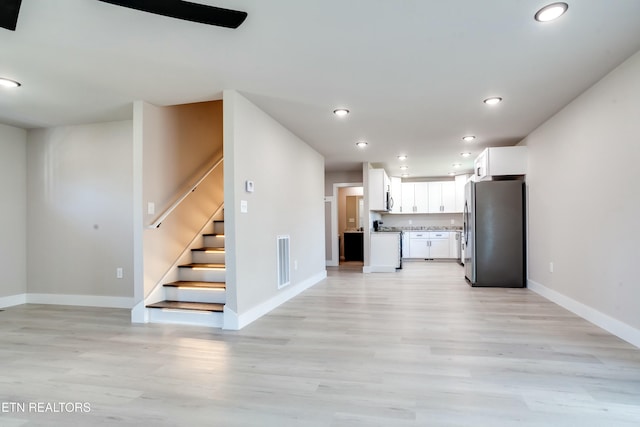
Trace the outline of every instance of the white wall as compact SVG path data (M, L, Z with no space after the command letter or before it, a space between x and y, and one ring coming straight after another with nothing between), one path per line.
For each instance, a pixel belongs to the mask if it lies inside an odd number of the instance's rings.
M2 200L2 207L0 211L0 273L0 307L11 305L24 301L18 301L2 300L6 297L25 294L27 282L26 253L26 164L26 138L27 134L25 130L0 124L0 200Z
M363 183L362 170L360 169L356 171L338 172L325 172L325 196L333 196L333 185L343 183Z
M240 316L248 312L258 315L292 295L295 289L313 284L325 275L324 220L324 160L321 155L241 95L234 91L224 91L225 208L225 215L227 255L227 308ZM278 235L289 235L291 240L291 285L278 291L277 284L276 244ZM255 182L255 193L245 193L245 183L248 179ZM248 213L240 213L241 200L247 201ZM296 261L298 269L293 268Z
M640 282L638 278L640 227L640 200L638 188L638 166L640 159L640 53L637 53L528 136L523 142L529 149L529 173L527 177L529 214L528 225L528 274L532 288L591 318L606 327L627 333L627 340L637 339L636 345L640 345ZM549 272L551 261L555 272Z
M27 289L32 302L82 303L88 305L130 306L133 294L133 270L132 125L131 121L114 122L33 130L28 131L27 144L28 175L27 180L28 205L27 210L27 262L28 266ZM116 279L116 267L123 267L124 279ZM81 298L65 300L59 295L70 295ZM113 297L117 299L102 299L98 297Z

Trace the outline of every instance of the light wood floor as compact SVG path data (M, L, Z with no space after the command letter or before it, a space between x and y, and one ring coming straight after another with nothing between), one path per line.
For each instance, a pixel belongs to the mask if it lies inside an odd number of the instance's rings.
M624 342L525 289L471 289L463 280L462 267L454 263L407 263L400 273L364 275L351 269L329 271L329 278L237 333L196 327L130 324L128 310L31 305L18 306L0 312L0 414L0 426L124 425L139 426L314 426L640 426L640 350ZM90 413L34 413L4 410L9 402L89 402Z

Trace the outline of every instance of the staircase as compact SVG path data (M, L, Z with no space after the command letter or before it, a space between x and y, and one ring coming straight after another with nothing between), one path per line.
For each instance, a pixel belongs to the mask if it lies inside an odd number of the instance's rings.
M165 300L146 305L149 310L149 321L156 323L176 323L218 327L223 327L223 313L226 296L225 240L223 220L214 220L213 225L213 234L203 234L204 247L191 250L191 263L178 266L178 281L163 284Z

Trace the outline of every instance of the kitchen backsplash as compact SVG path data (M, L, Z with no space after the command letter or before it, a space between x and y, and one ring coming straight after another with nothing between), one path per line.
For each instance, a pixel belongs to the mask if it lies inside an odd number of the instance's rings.
M459 213L451 214L382 214L383 227L395 228L405 230L414 229L419 230L431 227L462 228L463 222L463 214Z

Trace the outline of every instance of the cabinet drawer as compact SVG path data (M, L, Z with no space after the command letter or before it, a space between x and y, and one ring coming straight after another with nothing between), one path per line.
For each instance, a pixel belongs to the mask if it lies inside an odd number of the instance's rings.
M433 231L428 233L428 238L433 239L449 239L449 233L451 232L445 231Z
M429 232L409 232L409 238L412 239L425 239L429 238Z

